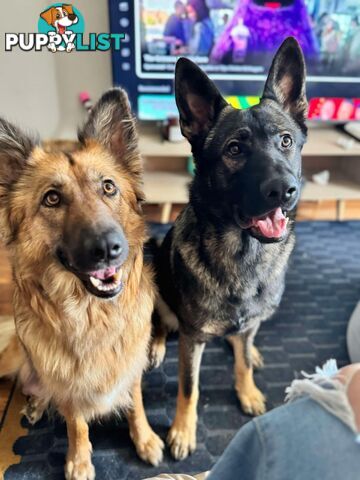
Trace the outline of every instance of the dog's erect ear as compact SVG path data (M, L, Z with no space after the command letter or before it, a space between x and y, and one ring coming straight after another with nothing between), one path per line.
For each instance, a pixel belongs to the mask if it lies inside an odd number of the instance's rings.
M0 117L0 236L6 242L10 233L9 217L7 209L8 204L9 194L12 189L14 184L20 176L33 149L37 142L24 133L19 129L4 119Z
M182 134L191 142L198 138L203 138L209 131L215 123L220 112L227 104L215 85L199 67L187 58L180 58L176 64L175 77L175 86L176 102L180 116L180 123Z
M93 139L97 141L107 148L119 162L129 168L131 172L136 173L136 169L137 165L132 164L134 153L138 155L138 138L135 119L132 113L128 97L125 91L119 88L115 88L106 92L94 106L84 127L78 131L79 141L84 144L86 140Z
M86 144L86 141L92 139L98 142L108 149L117 160L121 164L126 168L135 180L140 184L142 180L143 166L141 157L138 148L138 138L135 119L132 113L127 95L125 91L119 88L115 88L106 92L94 106L84 127L78 130L78 135L79 139L82 144Z
M305 62L301 48L295 38L289 37L282 43L273 60L265 86L262 98L275 100L278 103L289 113L293 116L300 125L304 125L308 107L305 88L306 72Z
M49 25L52 25L53 23L53 17L54 7L50 7L50 8L44 11L40 14L40 17L46 21Z
M18 128L6 120L0 117L0 186L10 187L13 182L16 181L25 165L30 154L35 146L36 142Z

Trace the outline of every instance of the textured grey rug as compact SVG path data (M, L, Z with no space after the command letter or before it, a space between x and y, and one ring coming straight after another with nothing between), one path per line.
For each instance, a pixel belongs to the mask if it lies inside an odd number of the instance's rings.
M336 358L340 366L348 362L345 341L346 325L354 306L360 298L360 222L337 223L314 222L297 224L297 244L287 276L287 287L280 309L273 319L262 326L257 337L257 343L265 359L265 368L255 374L257 383L267 396L269 409L282 403L284 396L284 389L301 370L310 371L330 357ZM201 372L201 395L199 413L198 448L192 456L181 462L173 462L167 450L163 463L157 468L148 467L138 459L129 437L126 423L113 419L91 426L91 439L94 449L93 459L99 479L136 480L152 476L160 472L198 472L208 470L213 464L240 427L250 419L241 412L233 387L231 348L222 340L217 339L206 347ZM21 463L10 467L5 474L5 480L63 479L63 468L67 443L65 424L58 418L49 421L45 418L29 431L29 435L18 439L14 446L15 452L22 456ZM174 336L169 339L165 363L158 369L146 374L144 381L144 392L146 409L151 423L164 439L174 413L177 384L177 340ZM153 234L159 236L164 235L164 226L154 225Z

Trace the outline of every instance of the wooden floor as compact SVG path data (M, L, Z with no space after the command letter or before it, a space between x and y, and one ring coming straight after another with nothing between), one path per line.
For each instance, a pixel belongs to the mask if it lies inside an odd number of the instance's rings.
M0 248L0 315L8 315L12 314L12 291L11 270L9 262L8 262L6 253L4 249ZM9 380L0 379L0 422L5 408L7 403L13 382Z
M2 420L4 412L6 408L11 391L13 385L13 381L4 379L1 379L0 382L0 421Z

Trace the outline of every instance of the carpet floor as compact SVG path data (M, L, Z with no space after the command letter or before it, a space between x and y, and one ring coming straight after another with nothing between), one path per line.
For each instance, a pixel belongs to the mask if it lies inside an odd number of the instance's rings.
M311 372L328 358L336 358L340 367L348 362L345 339L347 323L352 311L360 297L360 222L333 223L329 222L305 222L297 224L297 244L288 269L286 290L279 310L273 318L262 325L256 339L256 343L265 359L265 367L255 373L256 382L268 398L268 410L283 402L285 387L303 370ZM241 412L233 387L232 351L223 339L217 339L206 346L201 369L201 394L199 408L198 445L196 452L186 460L179 462L172 460L167 449L162 465L156 468L145 465L137 457L129 436L126 422L113 418L91 425L90 434L94 452L93 459L98 479L138 480L163 472L193 473L207 470L211 467L240 427L251 418ZM58 418L44 418L35 426L30 428L23 417L13 415L20 400L15 392L9 404L3 427L9 422L15 422L20 434L13 445L13 450L19 462L8 467L4 476L5 480L63 479L63 469L67 442L65 424ZM160 368L147 373L144 379L144 395L147 414L154 428L164 439L174 414L177 385L177 336L169 337L165 363ZM152 232L158 236L165 234L164 227L155 225Z

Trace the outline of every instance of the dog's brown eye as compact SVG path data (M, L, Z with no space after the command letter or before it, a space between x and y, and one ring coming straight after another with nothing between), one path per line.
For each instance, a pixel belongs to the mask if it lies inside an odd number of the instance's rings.
M108 180L103 183L103 189L105 194L111 196L115 195L117 193L117 189L113 182L109 180Z
M50 191L46 193L43 200L43 204L48 207L55 207L59 205L61 200L60 194L54 190L50 190Z
M68 16L68 13L64 10L63 9L63 14L64 16Z
M236 156L241 154L241 148L238 142L237 141L233 141L229 143L227 149L228 153L232 156Z
M281 146L284 148L288 148L292 146L292 139L290 135L286 134L282 136L281 141Z
M56 19L60 19L61 17L60 13L57 13L56 15Z

